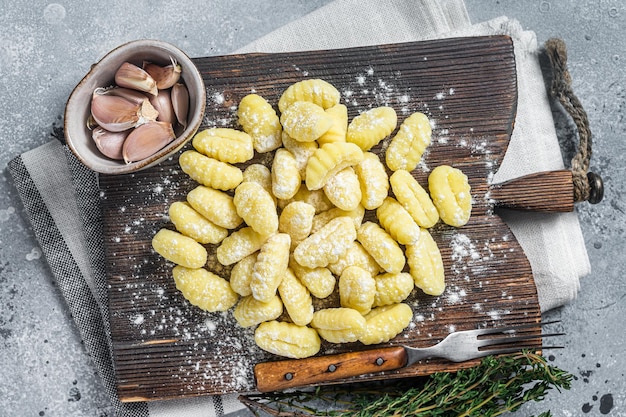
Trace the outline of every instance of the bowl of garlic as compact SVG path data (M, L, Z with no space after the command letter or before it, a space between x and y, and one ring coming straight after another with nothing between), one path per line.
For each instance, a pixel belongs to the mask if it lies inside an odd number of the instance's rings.
M205 109L206 97L205 87L201 75L189 57L178 48L168 43L156 40L136 40L122 45L112 50L93 66L71 93L65 108L64 127L67 145L80 161L94 171L104 174L124 174L138 171L161 162L184 146L193 136L201 124Z

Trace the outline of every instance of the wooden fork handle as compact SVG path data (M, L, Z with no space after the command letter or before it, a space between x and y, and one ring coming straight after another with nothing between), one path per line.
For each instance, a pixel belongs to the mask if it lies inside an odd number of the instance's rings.
M557 170L530 174L503 183L491 185L488 198L495 207L529 211L546 212L571 212L574 208L574 186L571 170Z
M397 369L405 366L407 359L407 354L404 348L400 346L386 348L307 358L260 363L255 366L254 372L258 391L263 392L277 391L289 388L325 383L359 375Z

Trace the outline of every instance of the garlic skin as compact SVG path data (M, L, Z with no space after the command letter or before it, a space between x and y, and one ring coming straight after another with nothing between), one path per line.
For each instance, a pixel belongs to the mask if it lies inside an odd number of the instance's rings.
M123 156L122 151L124 142L132 130L128 130L121 132L111 132L106 130L101 127L96 127L92 132L92 137L98 149L101 153L109 158L116 160L122 160Z
M158 113L150 103L148 99L138 104L122 97L108 94L101 94L100 90L96 89L92 95L91 108L91 115L97 124L107 130L113 132L120 132L154 120L158 117Z
M180 125L182 125L183 129L186 129L187 125L187 121L189 108L189 93L185 85L181 83L175 83L171 90L171 99L175 115Z
M145 71L141 68L128 62L124 62L117 71L115 75L115 82L118 86L128 88L145 92L155 96L158 94L158 89L155 80Z
M171 99L171 91L168 89L164 90L159 90L158 95L150 99L150 102L155 109L158 113L157 121L161 121L170 123L174 126L177 120L175 115L174 110Z
M127 164L144 159L154 154L164 147L176 138L171 124L166 122L153 121L141 125L132 130L124 142L122 152L123 159Z
M158 89L162 90L170 88L179 81L181 75L182 67L170 56L171 64L163 66L150 62L144 61L143 68L155 81Z

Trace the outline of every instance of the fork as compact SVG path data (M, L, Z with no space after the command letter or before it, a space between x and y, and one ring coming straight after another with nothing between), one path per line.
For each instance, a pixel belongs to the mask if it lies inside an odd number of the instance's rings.
M430 347L419 348L401 345L376 349L301 359L294 359L260 363L255 366L254 372L258 391L266 392L334 381L345 378L366 374L394 370L410 366L421 360L432 358L443 358L455 362L462 362L490 355L498 355L512 353L527 349L541 349L541 338L560 336L564 333L531 334L536 327L555 323L559 321L551 321L496 328L489 328L454 332L449 334L440 342ZM561 348L556 345L549 348Z

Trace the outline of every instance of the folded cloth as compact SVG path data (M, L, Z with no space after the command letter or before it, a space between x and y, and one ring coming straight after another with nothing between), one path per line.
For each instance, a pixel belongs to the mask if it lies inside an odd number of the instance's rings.
M218 416L243 408L234 395L228 395L179 400L130 403L123 404L117 399L108 328L108 310L97 175L85 167L59 142L55 140L17 157L9 163L9 169L30 219L34 231L88 351L102 379L118 416ZM478 25L471 26L462 0L337 0L265 36L237 52L271 52L334 48L421 40L451 36L471 36L508 33L514 40L518 76L519 94L518 113L512 139L501 168L493 180L502 181L532 172L562 168L563 164L537 57L537 45L534 33L522 30L519 24L504 17ZM537 286L542 312L564 304L577 296L579 278L589 273L589 263L576 213L557 214L505 213L504 217L529 258Z

